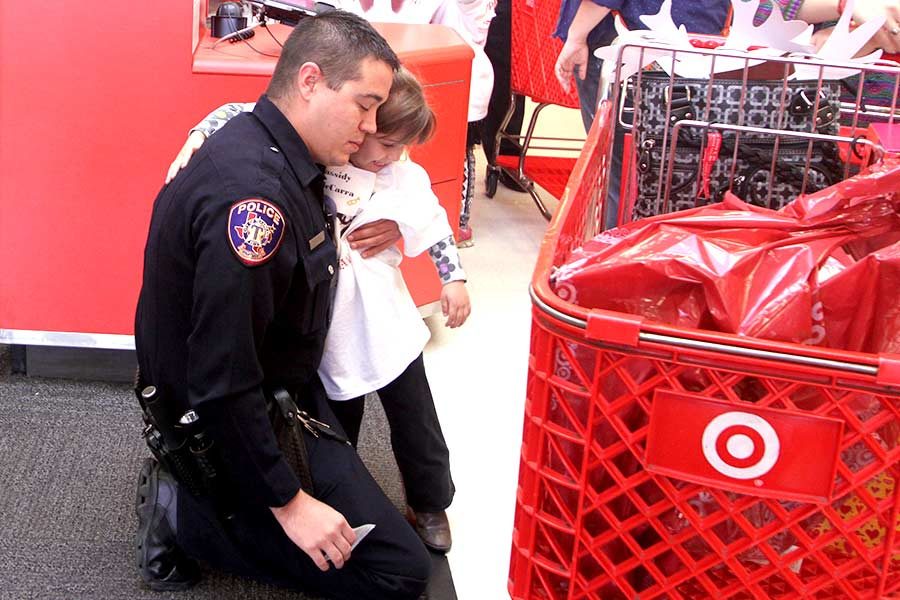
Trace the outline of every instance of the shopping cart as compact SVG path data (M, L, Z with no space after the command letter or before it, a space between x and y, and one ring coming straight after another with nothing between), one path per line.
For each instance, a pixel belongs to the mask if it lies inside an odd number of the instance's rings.
M566 289L553 290L549 277L581 243L603 230L603 209L615 124L620 125L617 97L604 100L544 241L532 282L533 315L524 427L508 590L513 600L551 599L752 598L900 598L900 356L849 352L664 325L633 315L583 308L568 301ZM774 482L761 475L743 479L726 468L700 482L660 467L659 455L678 457L704 440L690 437L683 428L710 412L741 416L757 451L742 468L756 468L766 456L781 461L777 444L808 437L830 449L792 456L807 467L796 471L795 481ZM840 143L842 157L860 162L873 147L853 130L863 115L859 102L843 105L844 136L780 130L766 132L777 139ZM735 136L761 133L746 125L704 122L699 114L688 124L705 132L730 130ZM722 454L725 423L711 417L702 437L712 430L712 449ZM660 164L660 210L672 210L666 164ZM813 490L803 476L824 470L826 485ZM900 68L886 66L866 70L898 79ZM676 132L662 154L672 160L679 137ZM774 63L784 69L807 59L782 58ZM633 207L623 201L619 218L628 221ZM853 169L852 160L842 163L845 177ZM640 149L636 143L632 164L638 165ZM634 189L638 179L628 174L626 183ZM788 420L796 426L789 434L782 428ZM659 444L686 435L680 444Z
M489 156L485 190L489 198L495 195L501 171L505 171L527 191L544 217L549 220L552 214L535 188L536 183L557 199L561 198L564 189L585 139L534 135L539 115L549 106L553 105L576 109L580 106L576 91L564 92L554 74L555 61L562 47L560 40L552 37L560 5L560 0L512 0L511 61L511 94L525 96L537 103L526 128L524 136L507 133L506 129L512 116L515 104L513 100L497 135L495 149L499 149L501 140L510 140L520 149L519 156ZM554 151L554 155L541 155L533 151ZM535 142L552 143L557 145L536 145Z

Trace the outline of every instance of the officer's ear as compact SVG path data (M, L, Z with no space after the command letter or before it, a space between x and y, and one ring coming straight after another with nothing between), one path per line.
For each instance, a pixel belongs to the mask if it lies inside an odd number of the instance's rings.
M307 62L302 65L298 71L296 81L297 88L299 93L305 100L309 100L319 87L325 84L324 78L320 68L315 62Z

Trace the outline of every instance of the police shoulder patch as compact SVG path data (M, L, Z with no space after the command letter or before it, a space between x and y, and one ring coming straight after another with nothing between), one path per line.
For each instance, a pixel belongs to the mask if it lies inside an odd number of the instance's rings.
M271 202L260 198L247 198L234 203L230 210L228 221L228 238L232 249L240 261L248 266L256 266L267 262L277 251L282 241L286 224L281 210Z

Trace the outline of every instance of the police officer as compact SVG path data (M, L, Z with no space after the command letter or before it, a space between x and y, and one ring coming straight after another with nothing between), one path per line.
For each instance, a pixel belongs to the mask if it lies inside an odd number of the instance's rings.
M376 110L388 94L398 58L364 19L335 10L300 22L285 44L270 84L253 112L240 115L207 142L175 180L164 188L155 201L145 253L143 282L136 316L136 344L143 383L155 386L160 401L191 409L211 446L216 468L227 492L220 497L192 494L153 458L146 461L140 475L136 510L139 518L137 553L141 577L154 590L187 589L198 580L197 558L223 570L335 598L417 598L429 576L430 559L419 538L378 487L351 447L325 436L305 436L313 493L306 493L279 448L267 414L265 389L287 388L302 409L339 430L316 375L327 326L331 281L336 269L336 251L323 214L321 165L343 165L375 125ZM350 553L356 537L352 527L373 523L376 528Z

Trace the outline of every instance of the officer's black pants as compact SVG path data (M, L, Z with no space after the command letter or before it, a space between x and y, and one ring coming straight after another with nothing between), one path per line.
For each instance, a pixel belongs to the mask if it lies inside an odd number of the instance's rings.
M403 480L408 504L417 512L438 512L447 508L452 501L455 489L450 473L449 452L440 425L425 370L423 358L421 353L398 378L377 391L390 427L392 448ZM354 446L357 444L364 411L364 396L351 400L330 402L331 407Z
M381 490L352 447L323 438L306 436L308 453L316 497L341 513L352 527L372 523L377 526L353 551L350 559L340 571L332 567L326 572L320 571L308 556L289 540L267 506L242 509L227 527L220 524L210 503L179 490L177 541L180 547L190 556L207 562L214 568L331 598L387 600L418 598L425 588L430 572L430 556L414 531ZM323 394L314 407L304 402L302 407L317 415L319 419L335 425L337 421L328 408Z

